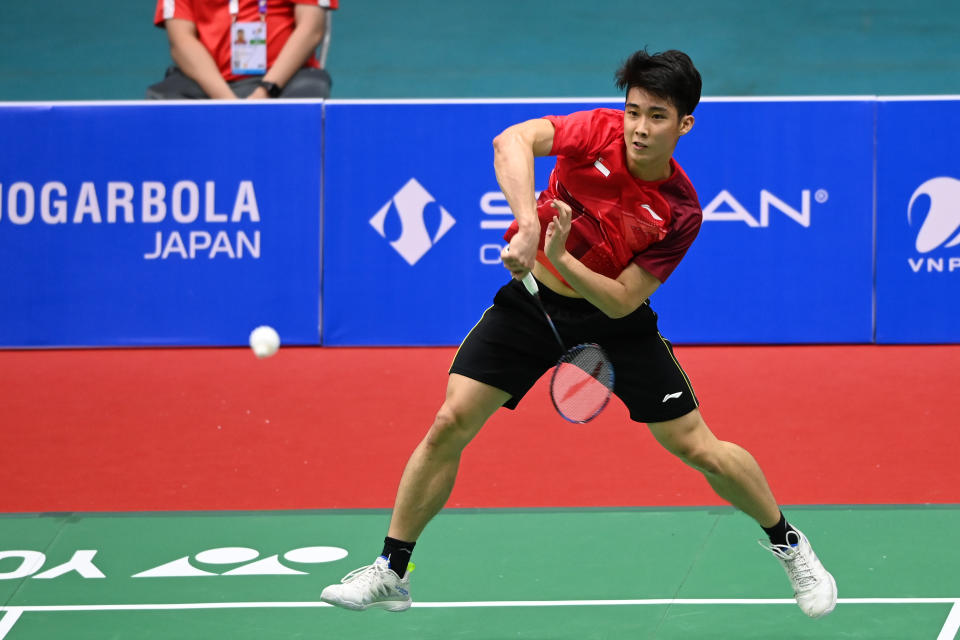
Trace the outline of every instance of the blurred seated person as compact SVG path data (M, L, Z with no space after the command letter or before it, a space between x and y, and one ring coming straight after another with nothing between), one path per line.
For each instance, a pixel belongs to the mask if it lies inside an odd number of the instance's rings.
M331 11L338 7L338 0L157 0L154 25L166 29L174 66L169 67L163 80L147 89L148 99L329 98L332 81L324 66L330 38Z

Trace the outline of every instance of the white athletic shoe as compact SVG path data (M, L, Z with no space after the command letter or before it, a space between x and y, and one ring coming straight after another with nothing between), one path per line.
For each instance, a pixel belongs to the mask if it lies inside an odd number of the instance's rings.
M783 567L793 587L796 601L803 613L812 618L817 618L827 615L835 608L837 600L837 586L834 578L823 566L817 557L805 535L800 532L789 531L787 535L788 545L772 545L763 541L759 541L762 546L772 552Z
M358 611L370 608L378 608L394 612L405 611L411 606L410 585L410 574L414 565L410 565L403 579L399 578L389 567L387 559L381 556L372 564L355 570L346 575L339 584L327 586L322 592L320 597L321 601L340 607Z

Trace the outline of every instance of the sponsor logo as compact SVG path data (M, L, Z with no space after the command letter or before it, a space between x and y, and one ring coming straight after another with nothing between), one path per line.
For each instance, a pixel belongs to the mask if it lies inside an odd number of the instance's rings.
M431 232L428 228L425 213L428 205L437 201L415 178L411 178L368 222L381 237L387 238L387 222L393 217L399 220L400 228L399 237L389 242L396 252L411 266L415 264L449 231L456 221L446 209L439 205L439 220L433 225L435 229Z
M213 258L260 258L261 232L254 226L260 222L260 212L253 181L244 179L229 187L214 181L205 181L202 185L192 180L181 180L169 187L165 182L147 180L141 182L109 181L105 183L83 182L73 191L62 181L49 181L41 184L19 181L0 186L0 223L17 226L46 225L53 227L141 225L145 229L157 229L149 225L181 226L172 230L154 232L149 251L142 254L145 260ZM225 188L230 188L233 206L223 209ZM235 225L233 233L223 229L223 225Z
M829 193L824 189L801 189L799 209L767 190L761 189L759 196L759 214L751 213L729 190L721 190L703 209L703 220L717 222L739 222L755 228L765 228L771 226L772 212L777 212L801 226L807 228L811 226L814 204L823 204L829 200ZM491 191L483 194L480 199L480 209L484 215L480 223L480 229L500 231L506 230L515 219L502 191ZM501 265L500 254L504 246L502 242L482 244L480 248L480 263L488 265ZM661 219L649 205L641 205L657 220ZM600 170L599 159L595 165ZM534 195L539 198L539 191Z
M914 245L918 254L928 254L940 249L947 249L960 245L960 180L944 176L930 179L919 186L912 195L907 207L907 220L911 227L919 225ZM960 256L920 256L908 257L909 268L915 273L923 271L930 273L960 271Z
M814 204L823 204L829 200L829 193L822 188L815 191L807 189L801 190L799 209L767 190L761 189L759 196L759 213L755 214L750 211L728 190L721 190L703 209L703 221L726 222L741 222L751 227L760 228L770 227L772 212L776 211L803 227L811 227ZM512 213L501 191L486 192L481 198L480 207L484 214L490 216L481 221L481 229L506 229L513 220ZM648 205L641 205L653 215L658 217Z
M726 222L741 222L755 228L765 228L770 226L771 211L775 210L802 226L807 228L811 227L812 201L823 205L829 198L829 193L823 189L819 189L814 192L808 189L801 190L799 209L765 189L761 189L759 200L759 217L753 214L727 190L720 191L703 209L703 222L711 221Z
M684 391L682 391L674 393L665 395L662 401L662 403L666 403L667 401L672 399L676 399L682 396L683 392Z
M131 575L132 578L181 578L214 576L293 575L303 575L310 572L302 570L312 565L334 562L347 556L348 552L340 547L324 546L314 546L294 549L281 554L275 554L261 557L261 552L256 549L245 547L221 547L204 550L191 556L184 556ZM76 550L68 561L48 568L48 557L43 551L29 550L0 551L0 561L4 561L0 580L21 580L26 578L48 580L71 574L75 574L87 579L100 579L108 577L94 562L98 549Z

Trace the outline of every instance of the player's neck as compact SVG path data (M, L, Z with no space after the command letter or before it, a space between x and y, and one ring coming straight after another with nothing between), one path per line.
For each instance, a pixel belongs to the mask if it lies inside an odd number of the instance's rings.
M665 161L650 163L631 163L628 158L628 170L634 177L644 181L653 182L661 181L670 177L672 173L672 168L669 157Z

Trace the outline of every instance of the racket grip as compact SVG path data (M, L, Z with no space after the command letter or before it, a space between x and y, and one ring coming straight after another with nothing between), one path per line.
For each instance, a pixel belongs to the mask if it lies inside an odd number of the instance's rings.
M538 293L538 286L532 272L528 272L524 277L522 281L524 285L527 289L530 294L536 296Z

